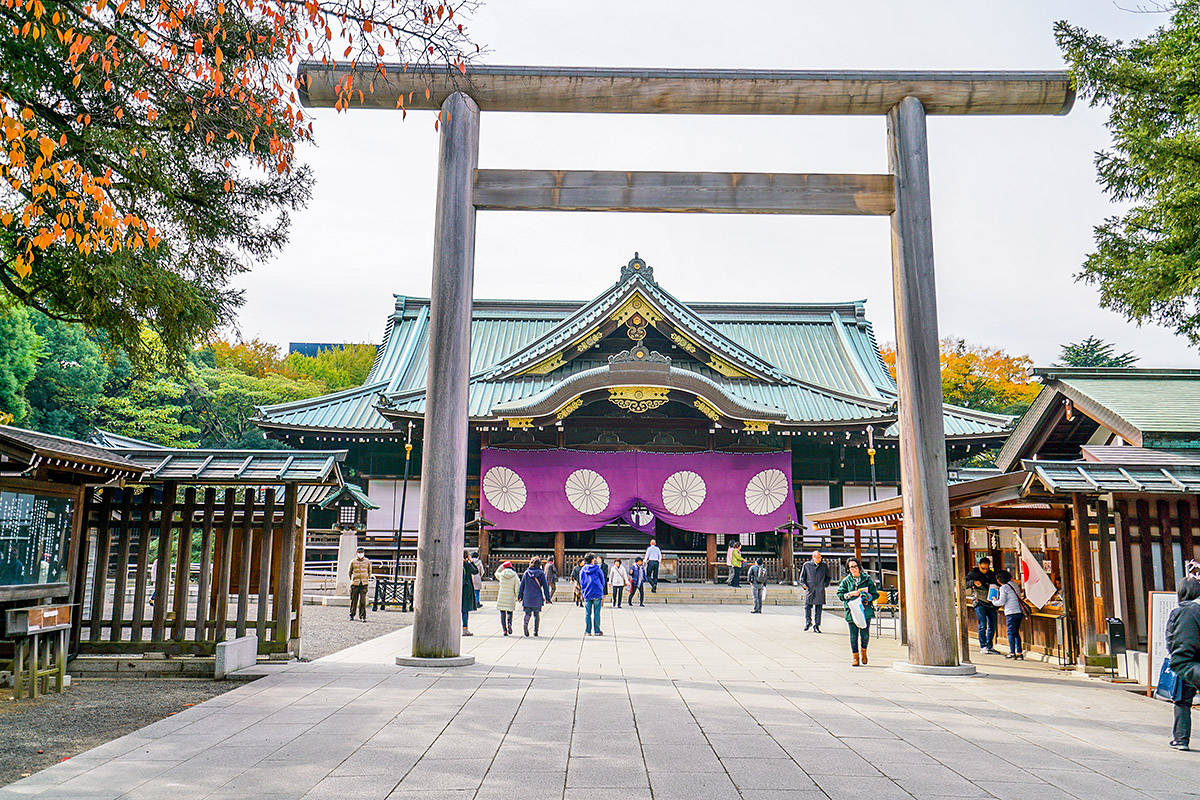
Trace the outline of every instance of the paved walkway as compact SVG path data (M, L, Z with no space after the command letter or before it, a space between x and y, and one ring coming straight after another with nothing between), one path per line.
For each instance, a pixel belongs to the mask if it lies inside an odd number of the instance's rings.
M827 617L825 634L804 633L797 608L770 609L760 617L731 607L662 606L604 611L605 638L582 637L582 611L568 603L547 608L540 639L502 638L492 607L472 615L477 636L463 641L479 662L475 667L445 672L395 668L392 658L407 648L408 629L263 678L0 790L0 798L206 800L502 800L738 800L879 800L942 797L1031 800L1200 797L1200 753L1179 753L1166 748L1171 708L1119 689L1032 665L986 657L987 678L930 678L900 674L887 667L904 653L892 639L874 643L869 668L850 669L845 622Z

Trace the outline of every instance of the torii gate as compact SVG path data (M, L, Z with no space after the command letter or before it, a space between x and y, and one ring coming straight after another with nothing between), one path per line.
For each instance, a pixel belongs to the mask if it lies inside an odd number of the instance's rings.
M374 86L352 106L395 109L403 96L407 110L442 110L429 335L429 360L412 658L400 657L397 662L451 665L474 661L460 655L460 598L468 424L467 402L476 210L534 210L879 215L891 216L901 467L905 529L904 593L909 623L909 660L896 668L934 674L971 674L975 667L960 662L954 612L955 576L953 572L934 272L926 125L926 114L1066 114L1075 98L1066 72L967 72L682 70L487 66L472 68L465 78L447 71L413 72L391 64L383 77L372 67L359 67L354 82ZM480 110L512 112L799 115L887 115L889 175L557 171L477 169ZM306 62L299 67L304 105L331 108L337 99L335 87L350 69Z

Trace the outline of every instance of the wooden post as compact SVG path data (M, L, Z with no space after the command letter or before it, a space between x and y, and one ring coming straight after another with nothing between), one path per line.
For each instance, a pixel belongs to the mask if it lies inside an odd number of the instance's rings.
M1133 569L1128 502L1124 500L1117 500L1114 504L1114 511L1118 565L1118 574L1121 586L1121 613L1126 626L1127 640L1132 649L1140 649L1141 627L1136 611L1137 601L1134 592Z
M171 638L177 641L184 641L186 634L186 629L190 581L191 543L193 531L194 515L196 508L196 487L187 487L185 491L185 497L179 532L175 563L175 580L173 598L174 617Z
M112 617L112 625L109 632L109 641L123 641L123 622L128 579L131 542L133 535L133 491L129 488L124 488L121 506L121 519L118 558L118 570L115 576Z
M296 643L295 656L301 657L300 647L302 603L303 571L304 560L302 554L306 552L307 520L308 504L301 504L298 508L299 517L298 522L298 534L299 538L297 551L302 556L294 559L293 572L293 596L291 600L292 621L290 635L292 642Z
M489 533L483 525L480 525L478 529L478 545L477 550L480 561L486 565L490 552L490 548Z
M1167 591L1176 591L1176 572L1174 560L1174 538L1172 534L1173 524L1171 510L1171 504L1165 499L1160 498L1156 501L1160 534L1161 571L1163 578L1163 589ZM1180 574L1184 574L1184 567L1186 559L1179 569Z
M202 524L201 546L196 608L195 613L194 641L200 642L208 639L208 624L210 604L210 577L212 570L213 533L216 498L216 488L210 487L205 490L201 524Z
M299 591L301 587L293 583L296 554L296 540L298 508L298 489L296 483L288 483L285 488L284 513L283 528L281 536L279 571L275 596L274 635L276 642L286 644L288 640L291 626L292 593L294 588Z
M93 570L93 587L91 600L89 638L92 643L100 641L104 614L111 538L110 534L113 488L95 490L101 494L97 533L96 561ZM36 636L33 641L36 655Z
M909 96L900 101L888 113L889 161L896 185L896 209L891 218L893 279L896 327L901 477L903 492L903 517L909 538L910 563L905 566L905 588L911 620L908 663L924 668L957 667L960 663L953 615L955 588L952 566L952 542L947 491L947 472L937 318L925 110L919 98Z
M439 163L430 316L421 495L412 655L417 658L458 658L461 647L460 602L464 532L468 414L467 402L475 237L474 176L478 161L479 108L471 98L456 91L441 106Z
M1113 569L1110 546L1111 538L1109 524L1109 511L1107 501L1098 498L1096 505L1097 517L1097 542L1100 582L1100 590L1103 603L1103 611L1105 618L1113 618L1115 611L1114 594L1113 590L1116 578Z
M1095 615L1094 577L1089 530L1089 520L1085 497L1080 494L1072 494L1071 548L1074 565L1075 585L1073 589L1077 611L1080 650L1079 657L1082 663L1088 654L1096 654L1098 637Z
M151 638L153 642L161 642L164 638L166 615L170 582L170 550L177 491L177 485L172 482L167 482L163 484L163 500L160 515L158 535L158 550L155 566L155 579Z
M781 547L781 555L783 563L782 576L782 581L790 585L795 581L794 574L794 538L791 530L786 530L781 533L782 538Z
M1060 592L1064 602L1064 611L1067 616L1066 632L1068 640L1065 644L1073 659L1083 658L1080 645L1079 626L1080 615L1076 583L1078 579L1075 560L1075 543L1071 531L1071 511L1063 508L1063 516L1058 525L1058 532L1060 547L1062 582Z
M244 497L242 525L240 529L241 534L238 591L235 637L243 637L246 633L249 599L249 587L251 575L251 559L253 536L253 517L255 506L255 490L247 487Z
M853 530L853 538L854 558L859 562L860 566L862 561L861 544L861 530L856 527L851 530ZM864 568L863 573L867 572Z
M274 531L274 516L276 501L276 490L272 487L266 490L260 541L256 611L257 609L256 631L260 652L265 652L265 645L267 641L267 630L270 613L270 603Z
M554 544L554 555L556 571L562 576L565 565L565 533L560 531L555 533Z
M149 488L143 488L141 495L137 561L135 576L133 610L131 621L131 641L138 643L142 638L146 609L146 594L149 582L148 576L150 539L153 521L153 506L154 492Z
M236 498L234 489L227 489L224 496L222 525L220 535L220 547L218 564L215 569L217 575L216 586L213 641L222 642L227 639L228 605L233 557L234 523Z
M709 532L706 536L706 570L707 580L711 581L715 581L715 573L717 557L717 547L716 534Z

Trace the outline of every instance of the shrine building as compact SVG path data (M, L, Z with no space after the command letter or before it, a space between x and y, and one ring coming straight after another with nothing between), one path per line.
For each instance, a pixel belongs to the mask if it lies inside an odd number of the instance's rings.
M562 565L589 550L618 557L639 554L652 534L672 559L666 571L682 581L712 579L729 540L739 538L747 555L762 556L780 579L790 578L794 553L818 545L837 555L855 550L843 531L817 531L804 515L898 493L897 391L861 301L830 303L683 302L655 280L652 267L635 254L612 286L590 301L475 300L471 327L468 480L464 522L484 518L467 537L490 565L553 553ZM414 552L418 526L430 300L397 295L371 372L362 386L315 398L259 408L255 421L267 436L300 448L348 449L343 469L380 508L369 510L361 537L378 557L389 558L399 534L402 548ZM1014 424L1010 417L945 406L947 456L952 464L1001 445ZM894 565L893 531L862 547L863 555ZM315 511L310 529L322 525Z

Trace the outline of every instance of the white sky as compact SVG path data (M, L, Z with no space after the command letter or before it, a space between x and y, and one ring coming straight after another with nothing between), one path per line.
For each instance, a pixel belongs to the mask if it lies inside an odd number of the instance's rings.
M1064 66L1052 36L1052 21L1063 18L1115 37L1131 38L1164 22L1165 16L1128 13L1106 0L1006 0L863 0L843 4L803 0L758 2L586 0L491 0L470 27L493 64L828 69L1044 69ZM1107 143L1102 114L1079 102L1067 117L929 117L929 127L940 332L1052 362L1060 344L1095 334L1142 355L1141 366L1198 366L1197 352L1160 327L1137 328L1098 306L1096 290L1072 280L1091 245L1092 226L1116 211L1095 183L1092 154ZM881 342L894 340L887 218L591 213L482 212L478 219L475 297L590 299L612 283L635 249L653 266L659 283L684 300L819 301L864 299ZM241 317L241 335L277 341L378 341L395 293L429 296L437 139L431 112L419 113L314 111L317 146L302 153L317 177L313 201L295 219L290 245L275 261L238 280L248 295ZM480 167L807 172L887 172L883 118L484 114L481 126Z

